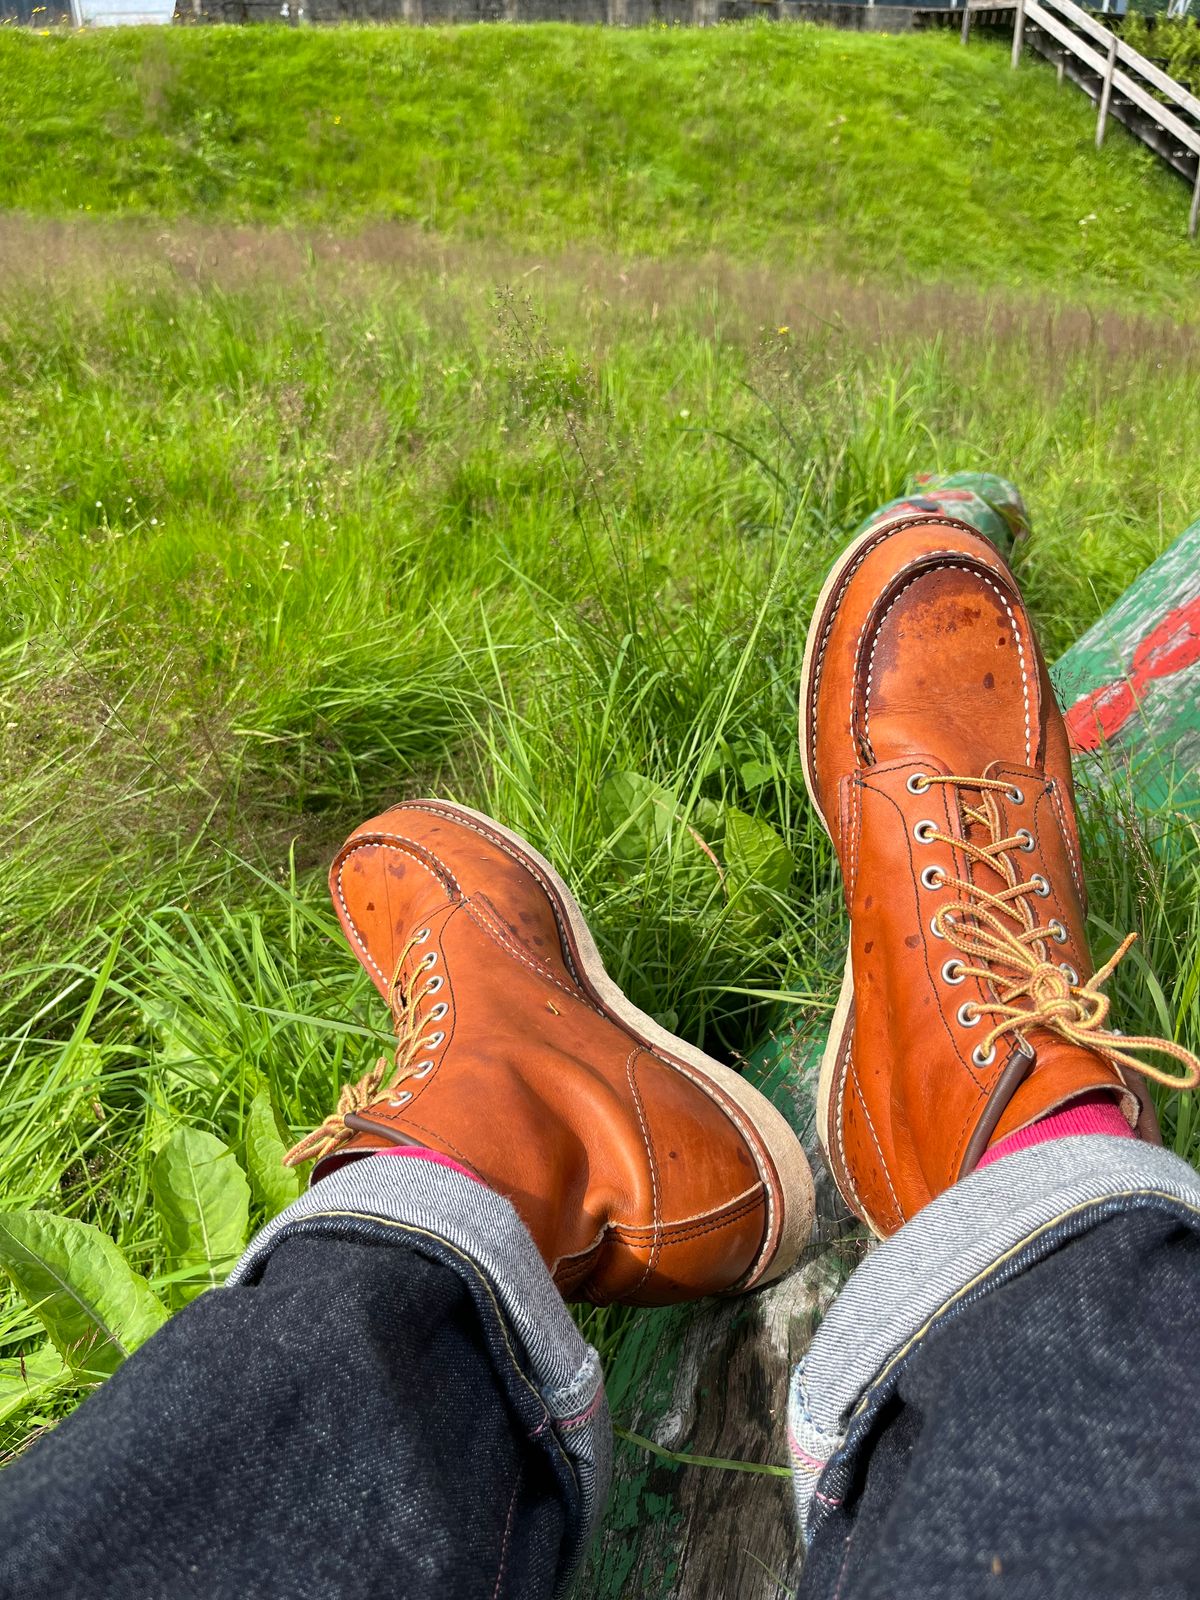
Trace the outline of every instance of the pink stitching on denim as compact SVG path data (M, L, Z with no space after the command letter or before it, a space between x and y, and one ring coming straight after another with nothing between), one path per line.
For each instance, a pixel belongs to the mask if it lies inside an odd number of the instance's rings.
M507 1562L508 1550L516 1505L520 1487L520 1475L514 1488L508 1511L501 1550L500 1564L495 1585L492 1596L492 1600L498 1600L502 1581Z
M828 1461L813 1456L798 1444L793 1430L788 1427L788 1441L793 1454L801 1458L815 1469L823 1470Z
M600 1387L589 1405L584 1411L557 1423L560 1431L570 1430L581 1426L592 1419L596 1414L604 1400L604 1388Z

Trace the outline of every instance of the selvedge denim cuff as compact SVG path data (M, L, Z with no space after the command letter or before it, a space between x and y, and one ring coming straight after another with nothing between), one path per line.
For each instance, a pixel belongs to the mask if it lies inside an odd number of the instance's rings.
M789 1396L789 1438L800 1527L808 1543L828 1511L840 1503L855 1473L855 1459L894 1388L899 1372L931 1329L1109 1216L1149 1207L1176 1215L1189 1226L1200 1228L1200 1177L1186 1162L1163 1149L1131 1140L1089 1135L1054 1140L1008 1155L947 1189L865 1259L831 1307L807 1354L794 1369Z
M588 1546L606 1500L611 1472L612 1435L599 1358L579 1333L528 1232L510 1203L483 1185L444 1166L419 1159L398 1159L384 1155L355 1159L308 1190L256 1235L227 1281L232 1286L257 1282L273 1249L284 1239L300 1236L333 1236L375 1243L396 1243L434 1257L458 1272L472 1293L494 1361L518 1412L528 1423L530 1438L551 1452L560 1479L568 1488L568 1536L556 1592L565 1589Z

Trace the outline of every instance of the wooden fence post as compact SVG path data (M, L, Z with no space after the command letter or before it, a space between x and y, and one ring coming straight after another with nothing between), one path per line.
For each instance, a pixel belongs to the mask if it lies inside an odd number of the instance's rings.
M1110 40L1105 76L1103 82L1095 141L1097 150L1103 145L1111 97L1118 47L1118 38L1114 32Z
M1188 236L1191 240L1196 238L1198 223L1200 223L1200 158L1198 161L1197 176L1193 195L1188 228Z
M1011 66L1015 70L1019 65L1023 44L1025 13L1025 5L1024 0L1017 0L1015 16Z
M970 0L966 0L964 7L960 38L961 43L965 46L969 43L969 39L971 23L971 11Z

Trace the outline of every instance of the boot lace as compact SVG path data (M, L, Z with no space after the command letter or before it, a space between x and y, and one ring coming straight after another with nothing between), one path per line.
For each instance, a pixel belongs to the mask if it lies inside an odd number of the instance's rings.
M997 1041L1010 1032L1032 1061L1035 1055L1024 1034L1039 1025L1071 1043L1095 1051L1114 1066L1130 1070L1167 1087L1193 1090L1200 1081L1200 1059L1174 1040L1122 1035L1106 1027L1111 1001L1100 990L1138 936L1131 932L1103 966L1083 983L1075 972L1048 959L1048 942L1066 943L1068 932L1057 918L1042 926L1035 915L1030 896L1047 897L1051 888L1041 873L1022 880L1010 853L1032 850L1034 841L1027 829L1005 837L995 794L1019 795L1012 783L994 779L920 774L909 780L913 794L939 784L957 792L964 825L987 829L988 842L946 834L931 823L917 823L917 837L925 843L940 842L999 875L1005 886L994 893L965 878L953 877L935 868L941 885L959 891L961 898L941 907L932 919L935 932L977 963L958 961L954 982L973 976L988 985L992 999L967 1002L960 1010L960 1019L969 1026L985 1014L996 1019L973 1058L981 1065L992 1059ZM1166 1072L1143 1058L1147 1054L1169 1057L1183 1066L1180 1074ZM976 791L978 804L967 804L962 790Z
M430 972L439 960L435 951L413 964L405 977L400 977L413 952L430 936L427 927L410 936L398 957L389 986L389 996L397 1037L397 1047L391 1061L382 1054L373 1067L356 1082L343 1086L335 1110L286 1154L283 1165L290 1167L327 1156L351 1138L353 1130L347 1127L344 1118L349 1114L370 1110L385 1101L397 1107L412 1097L409 1091L396 1092L405 1080L425 1077L434 1065L431 1059L421 1059L423 1051L439 1046L445 1033L427 1033L428 1023L441 1020L448 1008L443 1003L424 1018L418 1009L421 1001L442 987L443 978Z

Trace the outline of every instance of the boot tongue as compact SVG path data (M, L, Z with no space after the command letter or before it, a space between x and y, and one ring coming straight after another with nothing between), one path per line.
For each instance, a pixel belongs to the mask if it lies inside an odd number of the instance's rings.
M1022 621L995 582L970 567L939 567L913 580L884 614L873 641L866 706L866 731L876 763L904 759L929 746L931 728L937 732L933 750L945 772L967 776L982 775L989 762L1031 766L1039 709L1035 658Z

